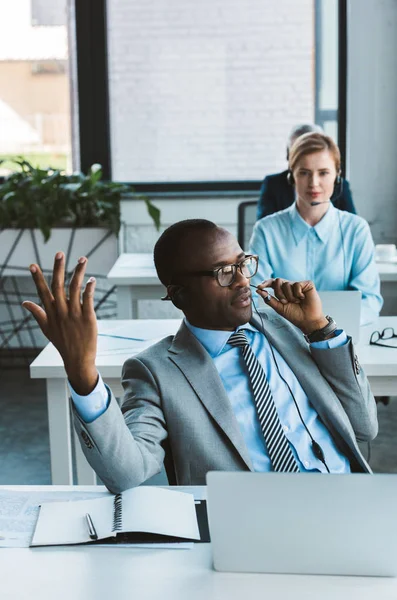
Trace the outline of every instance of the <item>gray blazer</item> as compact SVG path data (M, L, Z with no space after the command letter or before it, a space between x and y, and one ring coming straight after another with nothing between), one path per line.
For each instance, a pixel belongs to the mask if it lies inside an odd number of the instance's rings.
M140 484L161 470L166 452L173 465L172 482L181 485L203 485L208 470L253 470L249 454L219 375L209 354L183 323L176 335L165 338L125 363L123 368L122 381L125 392L120 409L113 395L107 411L91 423L85 423L74 409L74 423L85 455L93 468L109 490L115 493ZM372 472L356 442L374 439L378 430L376 405L366 377L358 362L351 339L343 347L317 350L309 347L298 330L276 314L267 311L263 314L264 330L258 318L253 316L252 324L265 334L270 343L277 349L295 374L313 406L328 429L338 447L349 458L353 471Z

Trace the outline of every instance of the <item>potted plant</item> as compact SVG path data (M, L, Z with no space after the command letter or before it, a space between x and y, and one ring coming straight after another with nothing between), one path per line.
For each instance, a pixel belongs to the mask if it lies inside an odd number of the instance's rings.
M160 211L144 196L137 196L131 186L102 180L102 170L100 165L94 164L87 175L82 173L66 174L60 170L36 168L26 161L22 159L15 161L19 169L9 175L0 186L0 265L25 267L28 260L36 260L42 264L44 269L51 268L52 249L58 247L71 251L73 260L75 255L85 254L99 242L101 237L110 238L114 233L112 244L117 252L116 237L120 228L120 202L122 197L129 194L144 201L157 229L160 225ZM109 262L117 258L107 254L105 262L99 261L100 271L106 271ZM67 240L73 236L73 244ZM23 263L19 262L23 253ZM14 247L17 237L19 242ZM82 245L76 244L81 239ZM40 229L42 236L37 235Z
M148 212L158 230L160 225L160 212L146 197L135 194L132 186L102 180L102 170L100 165L94 163L87 174L79 173L67 174L62 171L50 168L46 169L35 167L23 159L17 159L15 163L19 167L0 183L0 327L3 337L0 341L0 349L8 337L7 332L15 331L15 321L24 316L15 317L15 311L20 299L22 287L12 280L11 290L7 290L6 277L29 276L27 268L30 262L38 262L45 273L51 273L54 254L60 249L65 251L67 270L73 268L79 256L86 255L89 259L89 274L104 278L118 257L117 236L121 227L120 202L123 196L130 195L145 202ZM21 339L18 345L24 344Z

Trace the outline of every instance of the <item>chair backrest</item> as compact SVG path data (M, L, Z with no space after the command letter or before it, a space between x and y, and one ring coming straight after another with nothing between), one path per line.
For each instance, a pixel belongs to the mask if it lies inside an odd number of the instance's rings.
M237 230L238 232L238 240L239 244L243 250L247 251L249 246L249 242L256 219L257 201L255 200L253 201L247 201L241 202L238 206L238 221L237 219L238 226Z

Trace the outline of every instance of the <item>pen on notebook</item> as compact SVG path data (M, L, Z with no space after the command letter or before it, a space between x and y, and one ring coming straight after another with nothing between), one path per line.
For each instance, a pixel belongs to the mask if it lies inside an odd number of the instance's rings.
M91 517L89 513L86 513L86 520L88 527L89 535L90 539L95 540L99 539L94 525Z

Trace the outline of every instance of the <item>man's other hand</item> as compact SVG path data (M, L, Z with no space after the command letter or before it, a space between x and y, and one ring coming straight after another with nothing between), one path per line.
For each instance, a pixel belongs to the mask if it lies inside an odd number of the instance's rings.
M257 287L258 292L269 306L270 306L278 313L300 329L305 334L309 334L326 326L328 322L323 313L321 300L313 282L311 281L292 282L279 278L266 280ZM265 288L270 288L274 290L274 297L267 292Z
M78 394L87 395L93 390L97 382L98 378L95 362L97 343L97 324L94 305L95 278L91 277L88 281L82 294L81 292L88 259L82 256L79 260L69 284L69 296L65 292L65 257L62 252L58 252L55 257L51 286L50 290L40 268L37 264L31 264L30 269L43 308L33 302L27 301L23 302L23 307L30 311L44 334L53 344L57 349L62 357L69 380L73 388Z

